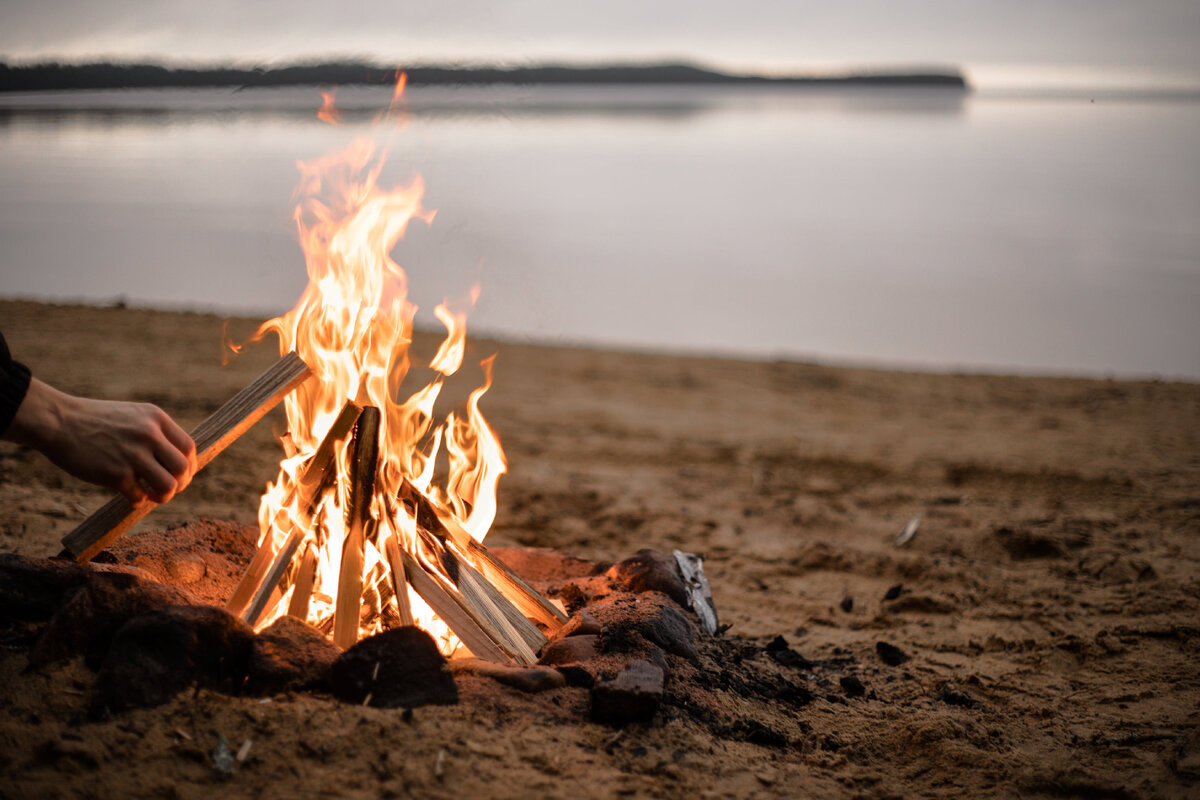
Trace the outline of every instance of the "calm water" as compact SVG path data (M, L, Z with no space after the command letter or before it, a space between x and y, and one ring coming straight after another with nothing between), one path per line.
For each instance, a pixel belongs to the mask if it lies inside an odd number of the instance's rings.
M394 255L410 274L413 297L425 310L481 280L484 292L470 327L514 338L928 367L1200 377L1200 103L1186 100L988 97L922 92L844 94L738 89L591 88L412 91L412 118L396 141L387 176L396 182L424 174L427 205L439 209L433 227L414 226ZM315 157L365 130L387 94L343 91L346 124L336 129L315 120L316 91L303 88L238 92L220 90L75 93L53 97L0 97L0 294L272 314L292 306L306 279L290 216L296 159Z

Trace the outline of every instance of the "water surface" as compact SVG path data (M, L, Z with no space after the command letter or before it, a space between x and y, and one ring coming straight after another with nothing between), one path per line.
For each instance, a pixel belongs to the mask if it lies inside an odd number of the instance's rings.
M409 271L413 297L425 310L481 281L484 290L470 327L516 339L956 369L1200 377L1200 104L1186 99L986 96L927 90L842 92L700 87L412 89L408 125L395 140L388 182L425 176L427 205L439 210L433 226L414 225L394 256ZM290 308L307 280L290 213L296 160L317 156L364 132L388 95L372 90L343 91L344 125L335 128L315 120L315 89L157 90L0 96L0 294L268 314Z

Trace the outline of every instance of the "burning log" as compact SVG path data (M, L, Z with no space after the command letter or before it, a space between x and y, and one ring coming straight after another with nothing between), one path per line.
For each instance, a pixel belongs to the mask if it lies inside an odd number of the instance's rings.
M412 508L419 526L435 534L448 538L477 565L484 578L523 614L555 631L567 621L567 616L528 585L471 536L451 514L443 511L409 481L403 480L399 494L401 501Z
M379 448L380 413L378 408L366 405L358 419L354 436L353 468L349 505L347 511L347 533L343 544L334 625L334 643L343 649L349 649L358 639L362 593L362 572L367 525L370 518L370 507L374 497Z
M290 352L196 427L191 433L197 449L198 470L204 467L283 399L289 393L310 377L311 369L295 352ZM111 500L86 519L62 540L65 550L79 562L89 561L158 505L148 500L134 508L123 495Z
M398 550L409 583L417 593L451 629L475 656L491 661L507 663L512 659L495 643L499 636L496 632L486 630L483 623L466 606L456 594L445 589L419 565L415 559L404 550Z
M301 561L287 613L290 616L303 621L307 620L309 603L314 585L317 562L317 556L310 546L305 551Z
M292 492L300 492L301 514L311 518L325 491L336 477L335 458L335 446L347 436L354 427L362 409L351 401L347 401L316 450L304 467ZM274 556L272 537L269 530L264 536L259 548L227 604L226 609L234 615L241 615L261 584ZM292 504L290 495L283 508ZM298 538L292 550L299 544ZM279 523L278 517L273 524Z
M392 583L397 606L398 615L402 626L409 626L415 624L411 606L408 598L406 573L398 544L394 536L389 536L385 544L385 554L391 571Z

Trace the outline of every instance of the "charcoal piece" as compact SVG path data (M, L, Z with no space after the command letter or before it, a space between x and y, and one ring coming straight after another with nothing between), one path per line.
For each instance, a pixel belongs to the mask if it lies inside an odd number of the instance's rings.
M598 643L599 637L595 635L586 636L571 636L551 642L544 649L538 663L552 666L584 662L588 661L595 657L598 651Z
M158 706L192 685L232 694L240 689L247 673L254 635L249 626L224 610L207 606L170 606L146 612L131 619L118 630L100 668L90 711L92 717L101 719L111 714L133 708Z
M633 556L613 566L606 574L609 579L620 588L633 593L659 592L668 596L684 609L690 607L687 589L681 575L677 564L673 556L650 549L641 549Z
M590 691L590 713L593 720L610 724L621 725L634 722L651 720L662 702L665 675L661 669L647 661L638 659L630 662L615 678L598 682Z
M893 601L900 597L903 590L903 584L898 584L889 588L886 592L883 598L884 602Z
M812 669L812 663L790 647L782 636L777 636L764 648L770 658L783 666L807 671Z
M581 664L566 664L564 665L556 665L555 668L564 678L569 686L591 689L595 684L595 676L589 669Z
M254 640L246 688L248 694L267 695L291 690L326 687L331 667L341 654L340 650L315 628L293 617L282 616L260 633Z
M864 685L858 677L854 675L845 675L840 678L839 682L841 687L846 694L853 697L861 697L865 695L866 689Z
M35 669L82 654L89 667L97 670L119 628L135 617L153 609L177 605L190 605L195 599L184 590L151 581L123 572L95 572L87 574L84 584L52 618L30 654L30 666Z
M976 700L956 687L953 683L946 683L941 688L938 696L941 701L949 705L966 708L975 708L978 704Z
M57 559L28 558L13 554L0 554L0 622L43 622L51 618L54 614L86 580L87 572L74 562Z
M430 634L414 626L404 626L385 631L358 642L336 660L331 669L330 681L333 694L343 701L383 708L413 708L429 704L454 705L458 699L457 689L446 663Z
M840 603L840 606L843 612L849 613L853 610L854 604L854 599L848 595L843 597Z
M880 659L886 664L890 666L898 666L907 661L909 657L901 650L897 647L889 643L880 640L876 645L876 652Z

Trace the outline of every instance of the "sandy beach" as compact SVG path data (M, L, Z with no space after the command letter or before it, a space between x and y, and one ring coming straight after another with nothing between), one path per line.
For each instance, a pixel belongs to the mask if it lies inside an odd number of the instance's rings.
M513 690L403 715L308 694L261 700L188 692L163 706L90 723L80 717L93 676L80 661L29 673L23 648L0 648L0 797L325 797L964 797L1195 797L1200 791L1200 384L908 373L785 362L760 362L569 349L476 340L467 360L497 354L494 386L482 404L510 459L489 545L548 547L596 561L618 561L645 547L702 553L721 619L751 654L777 636L819 667L805 680L817 698L803 708L776 713L788 747L721 738L682 714L619 732ZM42 378L71 393L154 402L191 428L276 359L275 342L264 342L222 366L222 317L200 314L0 301L0 326L13 352ZM63 536L109 495L63 475L36 452L0 445L0 551L51 557ZM223 454L179 498L146 518L141 529L161 529L200 518L254 524L260 493L277 470L284 419L276 410ZM215 787L208 757L221 735L233 744L253 739L253 754L230 782ZM909 655L903 666L888 666L876 653L883 640ZM854 673L868 689L865 697L846 696L837 679ZM228 335L244 340L258 321L234 319ZM433 355L436 339L417 340L416 357ZM897 546L896 536L918 516L916 535Z

